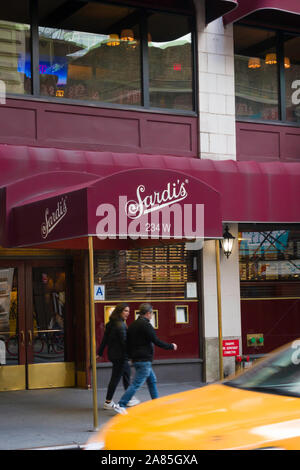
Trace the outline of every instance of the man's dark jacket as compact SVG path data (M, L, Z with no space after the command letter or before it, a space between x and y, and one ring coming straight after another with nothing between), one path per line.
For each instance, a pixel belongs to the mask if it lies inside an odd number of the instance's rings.
M127 332L127 350L129 358L134 362L152 362L153 358L154 350L153 344L161 348L168 350L174 349L173 345L162 341L156 336L155 331L153 327L148 319L142 316L139 317L139 318L129 325Z
M98 355L102 357L106 345L108 349L108 357L111 362L116 362L120 361L127 360L126 344L127 328L125 322L122 320L111 320L106 324L104 336L101 343L98 351Z

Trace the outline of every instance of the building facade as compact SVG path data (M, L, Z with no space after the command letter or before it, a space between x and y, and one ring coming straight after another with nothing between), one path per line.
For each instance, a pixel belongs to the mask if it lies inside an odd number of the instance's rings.
M90 386L90 333L88 283L89 271L87 246L80 241L76 230L67 242L61 237L48 244L45 240L67 213L63 191L80 191L102 178L108 197L118 192L118 186L106 184L104 180L127 171L138 170L155 192L153 181L146 178L150 171L174 171L199 179L199 202L206 204L205 223L209 228L202 245L189 247L184 238L168 243L139 244L95 242L94 272L98 295L95 301L96 343L100 343L109 314L116 303L126 300L131 310L129 321L135 320L140 302L151 301L155 313L153 326L165 341L179 343L176 357L167 351L156 351L155 368L160 381L179 380L212 382L235 371L235 356L222 351L222 341L235 341L239 353L256 357L300 336L299 312L299 232L300 212L297 207L299 116L300 63L297 58L300 38L299 9L293 0L284 10L279 0L253 9L247 0L181 1L62 1L14 0L3 8L0 18L0 121L1 210L0 291L0 386L0 390L65 386ZM22 224L15 222L19 213L27 214L25 205L60 196L53 212L45 212L46 224L42 229L43 242L25 243L33 221L23 215ZM217 276L216 240L222 239L222 230L208 231L220 204L220 222L235 238L231 256L220 255L220 283ZM106 357L97 366L99 383L107 383L110 365ZM209 191L215 191L216 205L209 206Z

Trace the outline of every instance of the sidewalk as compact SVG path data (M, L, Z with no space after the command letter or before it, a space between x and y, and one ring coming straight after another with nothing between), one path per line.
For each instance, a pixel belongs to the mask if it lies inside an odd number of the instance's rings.
M74 447L83 445L91 436L93 429L93 401L92 390L72 388L65 388L61 389L54 389L32 390L0 392L0 450L15 450L41 448L56 446L70 446ZM205 385L202 383L194 383L168 384L157 384L160 396L166 395L196 388ZM98 422L100 427L116 414L102 409L106 391L106 389L98 389ZM142 402L150 399L147 387L142 387L136 395ZM114 397L114 401L118 400L123 392L123 388L118 388Z

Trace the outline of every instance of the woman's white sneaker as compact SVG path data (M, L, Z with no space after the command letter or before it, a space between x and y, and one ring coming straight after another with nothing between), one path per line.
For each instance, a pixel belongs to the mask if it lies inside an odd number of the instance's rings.
M103 409L108 410L113 410L116 405L112 400L111 402L107 403L106 401L104 404Z

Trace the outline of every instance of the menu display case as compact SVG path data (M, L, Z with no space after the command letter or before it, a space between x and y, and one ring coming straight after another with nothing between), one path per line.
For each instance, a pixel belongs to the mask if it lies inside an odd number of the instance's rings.
M10 332L10 314L11 302L12 288L14 269L13 268L9 269L1 269L0 272L0 333L4 334Z

